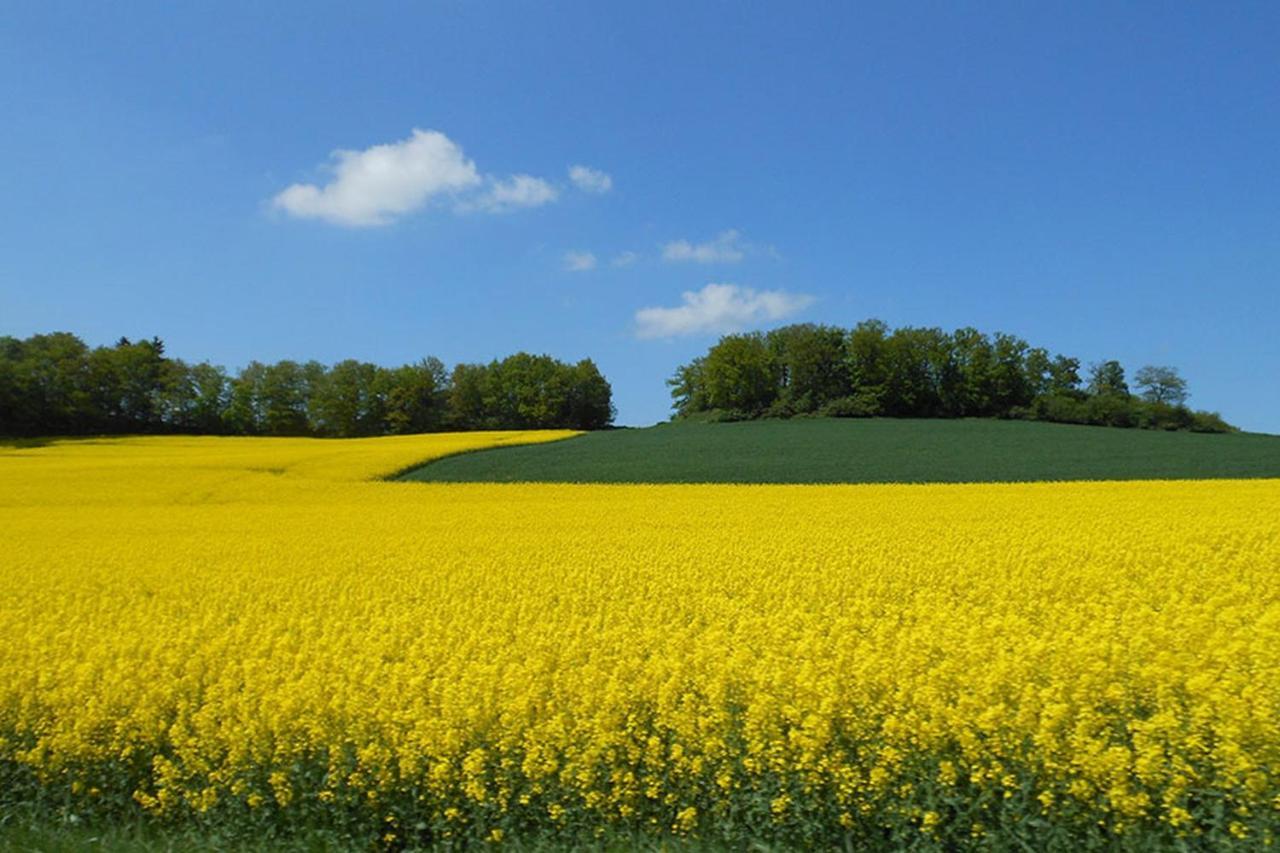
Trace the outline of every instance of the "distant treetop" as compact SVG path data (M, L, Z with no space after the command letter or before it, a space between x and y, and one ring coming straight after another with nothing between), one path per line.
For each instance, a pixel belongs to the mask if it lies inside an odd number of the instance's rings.
M209 363L190 364L167 356L160 338L134 342L122 337L114 346L90 348L76 335L61 332L20 339L0 336L0 435L66 435L140 433L174 433L300 436L362 436L447 430L569 428L596 429L610 425L614 416L611 386L589 358L570 365L547 356L520 353L485 364L458 364L451 373L439 359L431 357L392 369L350 359L328 367L315 361L252 362L233 376Z
M969 327L949 333L937 328L892 328L873 318L848 329L814 324L791 325L768 331L723 336L706 354L678 367L669 382L676 419L732 420L796 416L957 418L962 417L1020 418L1086 424L1220 432L1233 429L1216 414L1187 409L1187 384L1173 367L1143 367L1133 377L1142 396L1132 396L1122 364L1112 359L1089 365L1087 386L1082 381L1080 360L1031 346L1021 338L1001 332L991 336Z

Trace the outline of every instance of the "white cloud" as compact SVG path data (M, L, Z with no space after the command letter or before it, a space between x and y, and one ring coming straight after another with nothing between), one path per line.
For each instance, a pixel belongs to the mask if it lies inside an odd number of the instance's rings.
M740 241L740 234L735 230L731 229L721 233L711 241L699 244L693 244L687 240L672 241L664 245L662 253L664 260L676 262L690 261L699 263L738 262L744 257L746 247Z
M640 258L639 254L633 251L623 251L614 257L611 262L612 266L617 267L626 267L635 263Z
M313 218L348 227L385 226L443 196L451 197L455 213L478 211L500 213L545 205L558 199L559 189L544 179L526 174L516 174L503 179L479 173L473 161L466 159L460 146L438 131L414 129L410 138L389 144L375 145L361 151L337 150L331 156L332 179L323 185L296 183L273 197L272 206L298 218ZM588 170L593 178L609 179L604 173Z
M572 251L566 251L563 257L564 267L567 271L578 272L588 271L594 269L597 265L597 259L593 252L587 251Z
M710 283L699 291L687 291L682 294L682 304L676 307L648 307L636 311L637 336L641 338L662 338L684 335L734 332L789 316L812 304L814 300L812 296L781 291L759 291L730 284Z
M473 162L465 158L461 148L440 132L415 129L409 138L398 142L373 146L362 151L338 150L332 153L333 179L322 187L311 184L293 184L274 197L273 205L295 217L320 219L343 226L374 226L390 224L398 217L422 207L435 196L457 193L479 185L482 181Z
M569 178L578 189L587 192L600 194L609 192L612 187L612 179L610 175L602 171L583 165L573 165L568 170Z
M461 202L457 208L461 213L476 210L493 213L503 213L522 208L538 207L554 201L559 197L556 188L543 179L525 174L517 174L505 180L490 179L488 190L479 197Z

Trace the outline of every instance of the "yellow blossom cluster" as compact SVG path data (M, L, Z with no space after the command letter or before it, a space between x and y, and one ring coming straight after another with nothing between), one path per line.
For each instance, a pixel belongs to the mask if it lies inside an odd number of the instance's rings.
M432 457L491 445L557 439L567 433L478 433L334 441L236 438L137 438L0 449L0 784L100 809L252 822L258 816L371 827L370 838L499 842L534 830L595 833L615 826L662 833L828 840L840 837L977 839L1060 830L1268 841L1280 817L1280 481L1241 481L850 486L427 484L374 479Z

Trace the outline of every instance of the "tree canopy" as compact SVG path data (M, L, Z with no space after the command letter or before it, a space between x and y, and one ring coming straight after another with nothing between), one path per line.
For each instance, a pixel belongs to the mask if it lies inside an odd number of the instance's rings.
M1142 391L1142 397L1150 403L1177 405L1183 405L1188 397L1187 384L1175 368L1164 366L1147 366L1140 369L1135 375L1135 383Z
M519 353L485 364L460 364L450 371L435 357L392 369L348 358L329 367L314 361L251 362L234 375L208 362L192 364L168 356L159 337L135 342L121 337L114 345L91 348L74 334L59 332L26 338L0 337L0 435L43 435L172 433L347 437L446 430L552 428L599 429L613 423L612 387L589 358L569 364L545 355Z
M1089 365L1087 385L1081 377L1081 360L1033 346L1015 334L989 334L967 327L948 333L938 328L906 327L894 329L874 318L847 329L817 324L795 324L772 330L723 336L706 354L678 367L669 382L676 419L728 420L813 415L847 417L879 416L941 418L974 417L1023 418L1076 423L1215 431L1231 429L1217 414L1186 409L1187 384L1172 367L1143 367L1134 377L1142 396L1132 396L1122 364L1112 359Z

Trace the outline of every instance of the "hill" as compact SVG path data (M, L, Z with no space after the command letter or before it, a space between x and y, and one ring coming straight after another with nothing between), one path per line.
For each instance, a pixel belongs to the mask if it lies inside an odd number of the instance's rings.
M549 444L502 448L446 457L402 475L401 479L440 482L641 482L664 483L715 482L756 483L957 482L1280 477L1280 436L1244 433L1202 434L995 420L801 419L710 424L674 423L647 428L600 431Z

